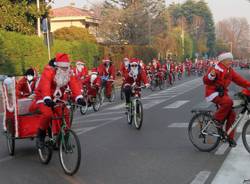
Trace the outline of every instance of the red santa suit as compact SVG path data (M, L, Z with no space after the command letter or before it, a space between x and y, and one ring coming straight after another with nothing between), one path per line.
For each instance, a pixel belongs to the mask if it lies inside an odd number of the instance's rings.
M140 97L140 89L138 89L138 90L133 93L131 89L131 85L135 83L137 86L141 86L142 81L147 87L149 85L145 70L141 69L140 69L138 60L136 59L131 59L130 64L130 66L129 73L126 74L125 79L124 90L126 98L126 103L129 103L130 99L130 97L134 95L135 93L136 92ZM131 66L133 65L137 65L137 68Z
M83 85L85 85L87 87L88 93L89 96L96 97L97 94L101 86L101 80L100 76L99 76L96 68L93 68L92 71L91 75L90 75L84 80Z
M108 76L109 78L109 79L106 84L106 96L109 97L111 96L112 90L112 85L113 81L108 81L111 80L115 80L115 68L111 61L107 59L104 59L102 64L100 64L98 68L98 72L101 77L106 76L104 77Z
M34 111L38 110L41 112L40 125L40 129L44 130L48 129L51 118L54 114L51 108L44 104L45 99L49 99L53 100L56 97L62 99L63 99L64 95L64 91L65 91L68 85L72 92L72 96L77 102L77 99L82 98L81 91L81 89L79 85L75 76L70 72L68 81L64 86L58 87L58 86L55 79L57 72L58 69L48 65L44 67L38 86L35 91L35 99L30 108L30 111ZM57 54L56 57L56 66L68 66L69 68L69 62L68 55L64 54ZM66 116L66 120L68 119Z
M233 104L233 100L229 97L228 92L228 87L232 81L238 85L245 88L250 87L250 82L249 82L243 78L232 69L234 68L229 67L229 68L225 66L222 62L219 62L218 64L213 67L208 68L208 72L203 78L203 79L205 86L205 93L206 99L207 101L211 101L216 104L219 105L219 109L215 112L214 117L217 121L222 122L226 119L227 119L226 130L228 130L235 120L235 113L232 108ZM231 53L227 53L219 55L220 61L221 61L228 58L232 58L232 57ZM228 136L232 139L233 139L234 135L234 131ZM225 95L219 93L219 89L223 88L224 94ZM211 72L211 71L215 71L215 75L213 76Z
M30 83L28 80L26 76L24 77L23 77L17 82L16 89L16 94L18 99L22 98L26 98L31 95L32 95L35 89L36 85L37 78L34 78Z

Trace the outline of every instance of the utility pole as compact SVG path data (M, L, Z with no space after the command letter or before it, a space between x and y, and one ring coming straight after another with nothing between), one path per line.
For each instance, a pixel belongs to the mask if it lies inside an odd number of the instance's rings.
M40 38L41 36L41 30L40 26L41 24L40 19L40 15L37 17L37 33ZM36 0L37 4L37 12L40 14L40 4L39 0Z

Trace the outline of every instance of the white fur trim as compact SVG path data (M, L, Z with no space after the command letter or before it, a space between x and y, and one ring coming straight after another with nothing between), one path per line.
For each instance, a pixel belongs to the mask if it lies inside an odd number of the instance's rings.
M220 94L217 92L215 92L213 93L207 97L206 96L206 101L209 102L211 102L214 98L218 96Z
M216 64L215 67L215 69L220 71L221 72L225 71L224 70Z
M3 93L4 93L4 89L3 85L4 85L2 82L2 89L1 87L2 98L4 111L3 122L3 128L5 132L6 130L6 123L5 125L6 117L6 108L5 104L6 106L4 97L5 95Z
M42 100L37 100L36 103L37 104L45 102Z
M229 52L221 54L218 56L218 60L221 61L225 60L226 59L233 59L233 56L231 52Z
M208 75L208 79L213 80L214 80L216 76L212 76L210 72Z
M52 100L50 96L46 96L43 98L43 102L47 99L48 99Z
M78 95L75 99L76 103L79 98L83 98L83 96L82 95Z
M53 95L55 97L62 97L62 93L60 89L58 88L57 87ZM57 95L58 94L60 95Z
M27 81L28 88L30 93L32 93L32 91L31 86L32 82L30 83Z
M68 62L55 62L54 64L59 67L69 67L70 65L70 63Z

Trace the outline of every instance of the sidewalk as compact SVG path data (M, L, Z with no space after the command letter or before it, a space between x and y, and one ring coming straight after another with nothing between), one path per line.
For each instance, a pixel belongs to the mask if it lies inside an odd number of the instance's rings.
M212 180L212 184L245 184L250 183L250 153L247 152L242 142L242 139L240 135L237 142L238 145L235 148L231 149L227 157L222 165L220 169L217 173L213 181ZM250 135L248 138L250 139Z

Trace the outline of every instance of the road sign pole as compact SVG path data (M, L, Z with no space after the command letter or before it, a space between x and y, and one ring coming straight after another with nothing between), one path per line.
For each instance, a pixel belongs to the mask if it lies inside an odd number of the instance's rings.
M50 38L49 34L50 34L49 30L48 26L49 28L48 23L48 18L46 18L45 22L46 20L46 26L47 24L46 29L46 31L47 35L46 33L47 38L47 42L48 52L49 61L51 59L51 55L50 42Z

